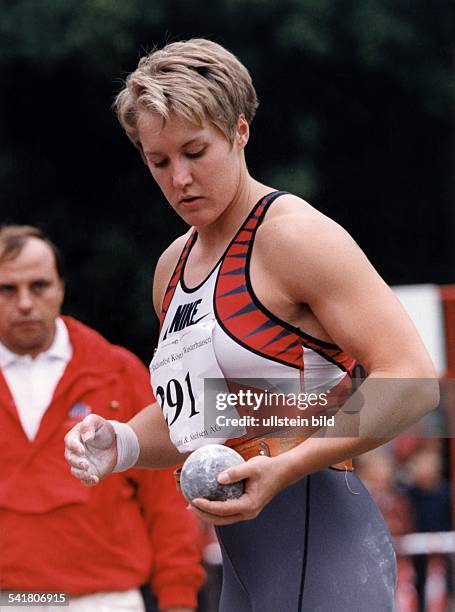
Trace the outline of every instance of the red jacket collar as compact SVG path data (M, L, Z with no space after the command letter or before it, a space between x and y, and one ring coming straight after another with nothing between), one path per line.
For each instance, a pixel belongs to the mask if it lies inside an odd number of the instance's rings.
M73 350L73 354L55 390L52 400L52 405L64 394L71 396L76 396L90 388L96 388L105 384L107 380L118 376L125 366L122 357L123 348L111 344L99 333L73 318L64 316L63 319L67 327ZM3 375L0 370L0 404L18 421L18 417L14 401ZM49 418L50 414L46 414L44 418Z

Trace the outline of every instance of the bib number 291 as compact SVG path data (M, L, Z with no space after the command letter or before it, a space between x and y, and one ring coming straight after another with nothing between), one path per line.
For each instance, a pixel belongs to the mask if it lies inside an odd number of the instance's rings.
M177 379L170 379L167 383L166 388L160 385L156 389L156 396L166 417L166 421L169 427L178 419L182 411L183 406L189 401L190 411L189 418L190 418L200 413L196 409L196 404L192 388L189 371L187 372L183 384ZM174 416L169 423L170 409L175 409Z

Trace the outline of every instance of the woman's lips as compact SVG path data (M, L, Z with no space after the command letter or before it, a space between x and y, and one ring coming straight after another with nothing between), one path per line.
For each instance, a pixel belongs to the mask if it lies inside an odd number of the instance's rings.
M201 200L201 197L197 196L191 196L183 198L180 200L180 204L185 207L191 207L193 206Z

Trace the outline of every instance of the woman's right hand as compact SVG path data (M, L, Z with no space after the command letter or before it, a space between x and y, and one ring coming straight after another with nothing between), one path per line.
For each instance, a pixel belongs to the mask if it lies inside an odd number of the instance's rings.
M65 437L65 457L71 467L72 474L87 486L93 486L114 471L117 461L117 444L115 431L111 423L99 415L90 414L68 432Z

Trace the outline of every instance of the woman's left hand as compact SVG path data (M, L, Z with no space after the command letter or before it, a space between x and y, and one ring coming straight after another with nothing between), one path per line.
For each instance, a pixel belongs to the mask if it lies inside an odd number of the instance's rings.
M211 501L201 498L195 498L187 508L205 523L217 525L227 525L237 522L256 518L269 501L284 487L281 462L277 461L278 457L274 458L259 456L253 458L242 464L223 471L218 477L219 484L231 484L246 479L244 494L239 499L223 501Z

